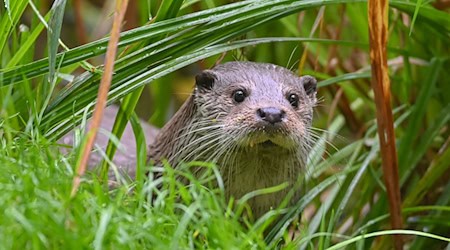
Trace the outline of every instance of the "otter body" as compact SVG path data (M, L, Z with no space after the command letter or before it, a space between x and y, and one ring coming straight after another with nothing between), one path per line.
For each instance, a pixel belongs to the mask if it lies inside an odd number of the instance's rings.
M160 132L150 147L150 159L157 163L166 158L174 168L182 162L197 161L206 161L216 163L221 173L224 182L226 195L239 199L248 192L281 184L287 182L289 187L280 192L253 197L249 202L255 216L259 217L272 208L276 208L304 170L311 142L309 134L312 120L313 108L316 102L316 80L309 76L298 77L285 68L270 64L246 62L230 62L200 73L196 78L196 87L193 93L179 110ZM300 195L297 190L295 196Z

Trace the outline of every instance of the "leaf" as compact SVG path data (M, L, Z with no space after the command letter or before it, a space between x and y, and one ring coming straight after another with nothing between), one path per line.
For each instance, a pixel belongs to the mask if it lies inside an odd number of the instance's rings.
M334 77L321 81L318 83L318 87L324 87L335 83L352 80L359 79L370 78L371 76L371 72L369 71L367 72L356 72L344 74Z
M180 56L174 58L172 51L163 51L169 58L162 64L149 69L145 68L141 69L132 75L128 70L129 66L122 72L116 69L115 80L111 88L109 99L109 103L116 101L140 87L160 77L204 58L242 47L271 42L296 41L321 41L332 42L327 40L315 39L293 38L263 38L261 39L250 39L216 45L196 50L189 48L181 52ZM83 112L81 108L89 107L95 95L96 85L92 83L98 80L100 76L96 73L87 72L77 78L73 84L59 94L59 97L55 98L49 107L42 123L46 136L53 138L57 138L66 133L76 125ZM145 50L139 53L146 54ZM76 108L74 113L74 106Z
M53 3L48 29L48 46L49 74L48 79L50 84L54 84L56 77L56 56L58 51L60 34L64 15L66 0L57 0ZM45 90L44 93L48 93Z
M422 0L417 0L416 5L414 12L413 18L411 22L410 30L409 35L411 36L414 26L414 25L416 21L419 10L422 4Z

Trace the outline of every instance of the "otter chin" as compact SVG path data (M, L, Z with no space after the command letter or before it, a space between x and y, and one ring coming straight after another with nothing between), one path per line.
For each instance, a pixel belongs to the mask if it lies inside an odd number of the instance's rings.
M226 196L238 199L250 192L260 189L287 183L289 187L279 192L257 196L248 201L254 215L258 217L279 205L301 175L305 173L306 161L312 142L309 132L313 115L313 108L316 103L316 80L310 76L297 76L285 68L271 64L247 62L229 62L204 71L196 76L196 86L192 94L169 122L163 128L150 148L150 158L155 164L165 159L175 167L185 161L208 161L216 163L224 181ZM294 190L294 199L300 196L300 190Z

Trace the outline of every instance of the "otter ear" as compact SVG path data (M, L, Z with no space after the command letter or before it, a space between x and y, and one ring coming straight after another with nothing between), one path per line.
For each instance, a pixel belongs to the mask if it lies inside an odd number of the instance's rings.
M307 75L301 77L301 81L305 90L306 93L310 98L315 99L315 97L317 90L317 81L314 77Z
M217 80L217 76L210 70L206 70L202 72L195 77L197 87L202 89L206 89L211 90L214 85L215 81Z

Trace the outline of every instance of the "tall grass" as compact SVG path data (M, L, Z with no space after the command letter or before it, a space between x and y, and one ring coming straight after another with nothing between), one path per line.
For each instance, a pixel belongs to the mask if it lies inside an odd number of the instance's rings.
M136 181L127 181L112 190L106 189L95 175L84 176L78 194L71 199L70 190L82 137L78 138L70 155L61 155L55 146L57 139L90 116L96 100L98 85L104 69L101 63L109 39L107 34L96 34L101 27L87 15L84 27L97 27L84 36L92 41L81 45L72 31L80 27L81 23L71 23L71 13L89 13L100 10L99 19L108 20L111 12L104 6L95 6L93 1L57 1L51 6L46 1L4 0L0 6L0 211L0 249L43 248L132 248L176 249L181 248L253 248L338 249L342 247L365 249L387 249L392 239L383 235L404 234L409 249L442 249L449 245L450 189L449 181L450 153L450 96L449 54L450 30L448 12L421 1L390 1L387 55L391 86L394 133L396 139L404 230L389 231L388 195L382 176L380 146L378 140L374 96L370 83L370 72L367 3L359 0L258 1L252 0L231 3L224 1L131 1L126 19L125 31L121 35L108 103L120 101L126 112L119 115L113 134L119 136L127 119L133 120L140 151L138 159L142 173L150 169L145 162L146 144L134 114L140 96L147 93L147 85L160 102L145 103L152 109L157 106L160 113L151 120L162 123L170 109L159 105L170 104L161 96L169 96L170 89L164 77L186 81L193 79L176 71L184 67L210 67L223 57L224 61L237 59L276 63L318 78L321 102L317 108L314 122L317 137L304 178L304 195L293 208L280 208L255 221L245 219L245 204L238 201L225 201L220 185L220 178L215 167L205 164L209 174L198 181L189 174L189 166L177 171L166 165L164 178L156 180L139 175ZM176 179L179 174L192 181L186 187ZM109 147L107 154L114 155L114 147Z

